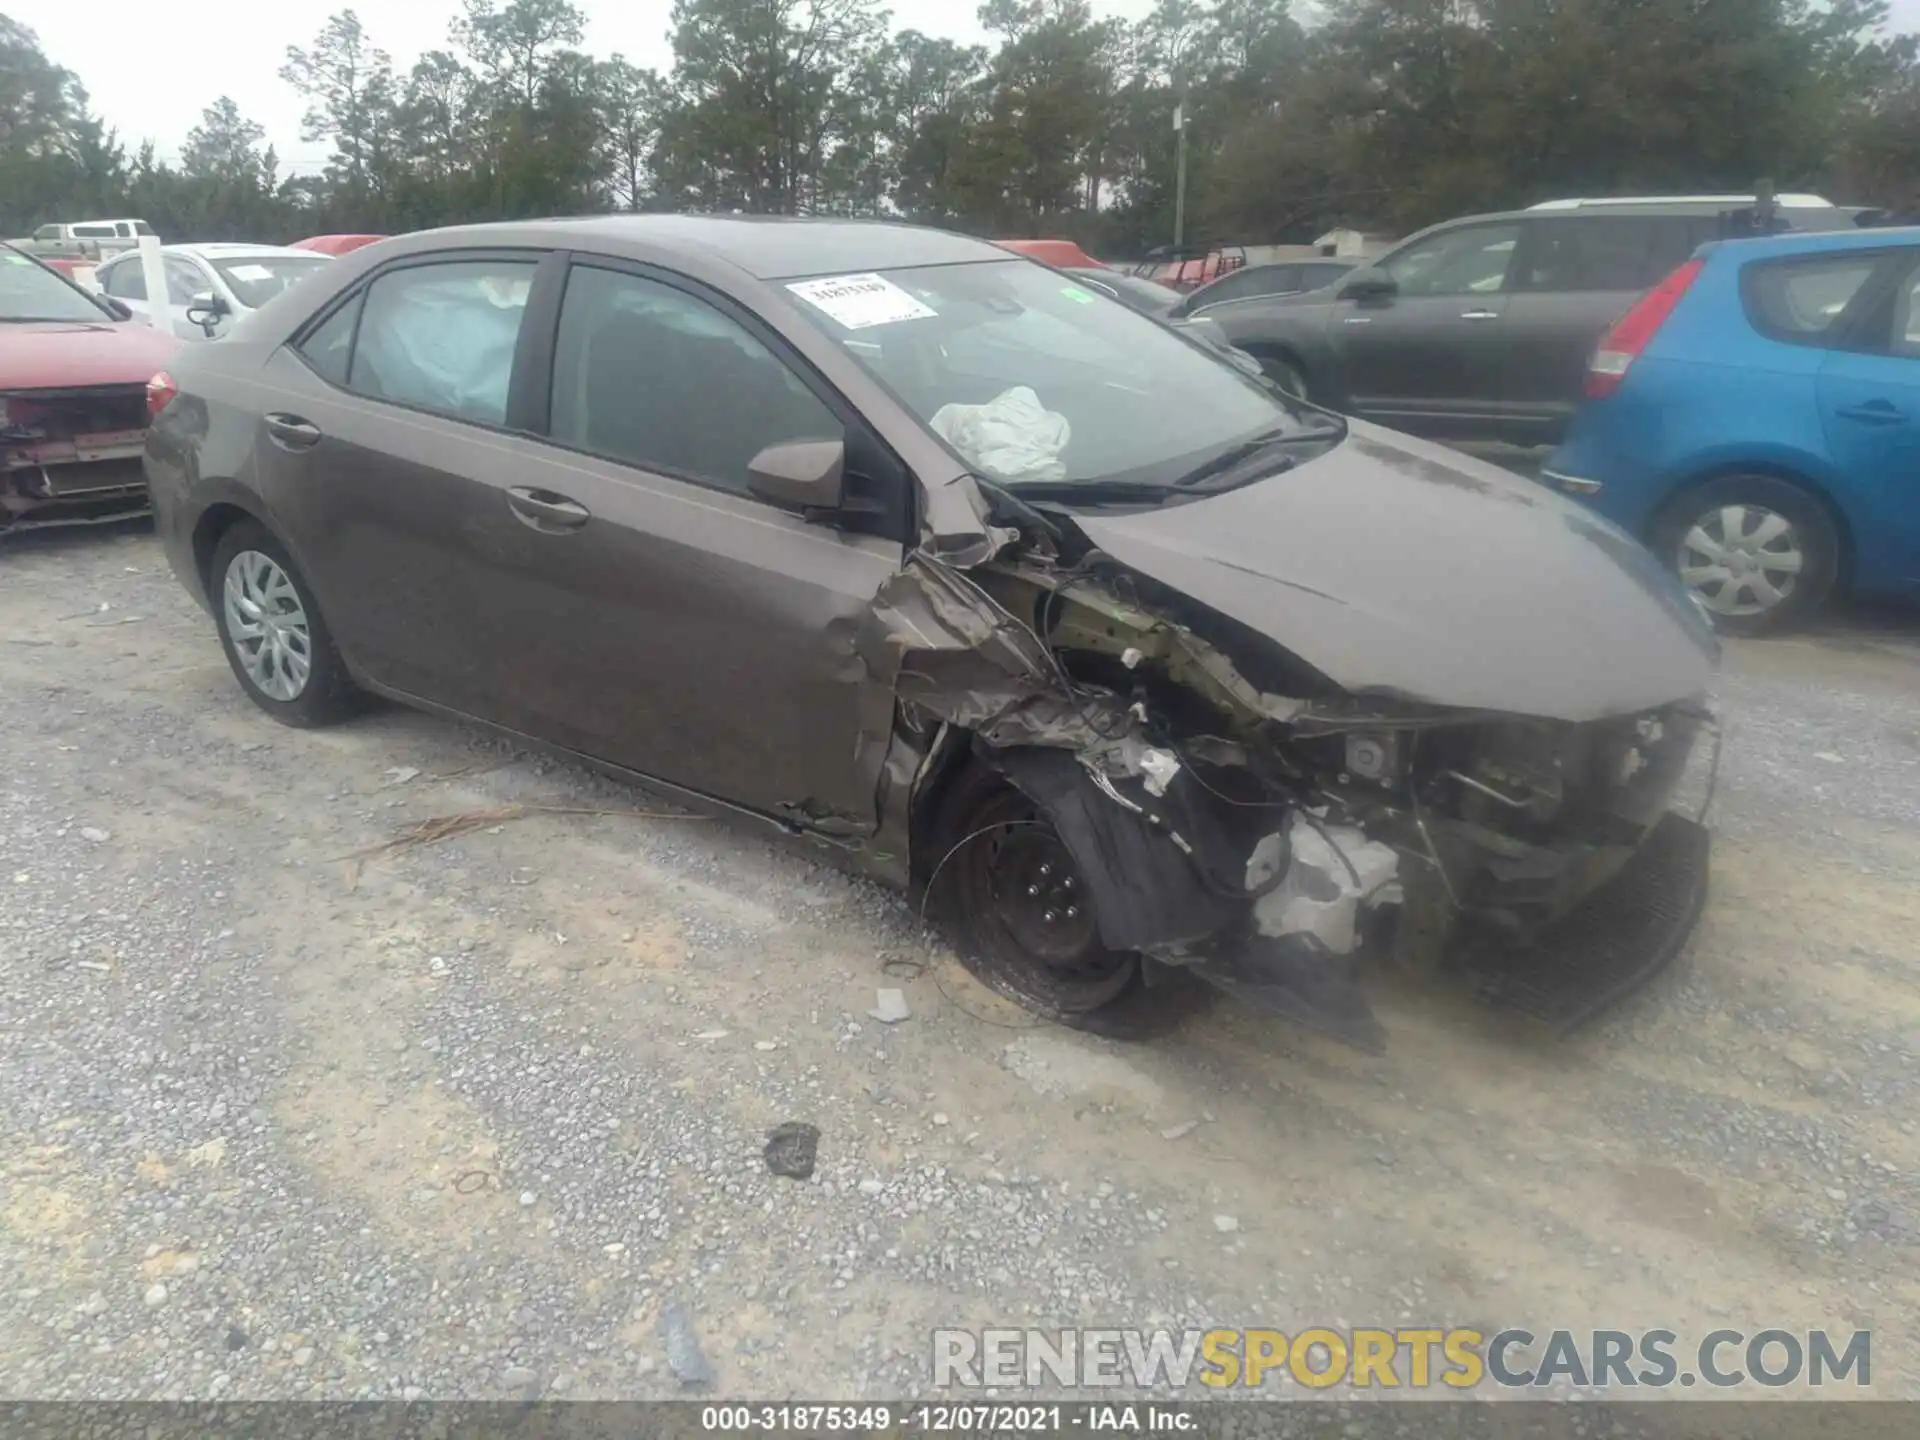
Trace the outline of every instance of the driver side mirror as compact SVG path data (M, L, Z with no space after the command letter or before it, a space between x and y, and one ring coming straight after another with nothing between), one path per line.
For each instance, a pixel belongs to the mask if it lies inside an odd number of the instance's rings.
M133 310L121 300L115 297L103 295L96 297L104 309L117 321L127 321L133 318Z
M197 292L191 297L186 312L188 321L199 326L209 338L213 337L220 319L231 313L231 307L223 298L210 291Z
M1356 271L1340 284L1339 297L1358 301L1385 299L1397 294L1399 286L1393 276L1382 270L1371 268L1366 268Z
M844 493L846 450L844 439L827 440L799 440L779 443L763 449L748 465L749 493L780 507L803 512L840 509Z

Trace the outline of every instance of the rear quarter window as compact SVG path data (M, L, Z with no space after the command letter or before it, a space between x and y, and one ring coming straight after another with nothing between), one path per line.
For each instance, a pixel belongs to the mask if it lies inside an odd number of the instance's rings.
M1882 261L1879 255L1848 254L1789 258L1751 263L1744 269L1741 280L1743 306L1750 324L1761 334L1780 342L1825 347L1839 338L1841 318Z

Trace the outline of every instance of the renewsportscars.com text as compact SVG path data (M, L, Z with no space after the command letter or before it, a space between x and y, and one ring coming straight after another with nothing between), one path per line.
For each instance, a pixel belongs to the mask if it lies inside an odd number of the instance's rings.
M1871 1332L1717 1329L1692 1342L1669 1330L1531 1331L1513 1328L1489 1334L1466 1328L1341 1329L1314 1327L1291 1334L1271 1329L1184 1331L1107 1329L935 1331L933 1337L933 1382L940 1389L1088 1388L1189 1389L1256 1388L1285 1381L1312 1388L1475 1390L1488 1386L1519 1391L1562 1386L1612 1389L1838 1387L1864 1389L1871 1385Z

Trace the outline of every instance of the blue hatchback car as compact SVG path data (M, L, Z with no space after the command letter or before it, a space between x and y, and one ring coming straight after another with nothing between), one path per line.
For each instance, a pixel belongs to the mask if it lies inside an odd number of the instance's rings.
M1708 244L1640 301L1600 342L1587 375L1587 401L1542 476L1640 537L1677 573L1720 628L1735 634L1763 634L1803 618L1836 590L1859 595L1913 596L1920 592L1920 228L1787 235Z

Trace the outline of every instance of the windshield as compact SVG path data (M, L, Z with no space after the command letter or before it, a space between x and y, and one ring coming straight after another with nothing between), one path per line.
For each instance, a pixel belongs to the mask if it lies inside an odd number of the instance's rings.
M57 274L16 251L0 247L0 322L48 321L82 323L102 323L110 318L88 296Z
M1223 451L1258 436L1313 428L1276 392L1151 318L1034 263L1009 261L901 269L788 283L804 314L837 340L975 469L1002 483L1123 481L1169 483Z
M259 308L301 279L331 262L329 257L318 255L261 255L228 260L213 260L214 267L242 305L249 309Z

